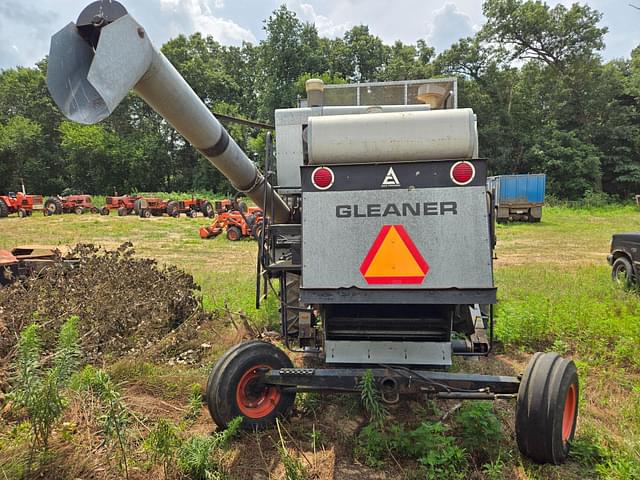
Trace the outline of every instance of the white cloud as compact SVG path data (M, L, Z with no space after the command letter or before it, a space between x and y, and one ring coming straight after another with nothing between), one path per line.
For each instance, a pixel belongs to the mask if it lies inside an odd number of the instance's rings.
M172 35L192 31L197 31L212 37L221 43L238 45L244 41L255 42L256 38L251 31L230 20L215 15L215 11L224 7L224 0L209 1L205 0L160 0L161 11L171 15L170 28Z
M427 37L428 42L435 47L437 51L443 51L458 40L465 37L473 35L480 28L473 24L471 17L467 14L459 10L455 3L446 2L441 8L434 11L433 17L427 27L428 32Z
M305 3L301 0L287 0L286 5L288 9L294 11L300 19L306 22L315 24L317 30L319 35L332 38L341 36L354 25L349 21L338 23L334 22L331 18L317 13L312 4Z

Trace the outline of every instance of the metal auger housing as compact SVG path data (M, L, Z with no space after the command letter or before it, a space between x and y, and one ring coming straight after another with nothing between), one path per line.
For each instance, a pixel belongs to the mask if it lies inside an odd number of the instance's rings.
M132 89L179 132L240 190L269 214L273 212L273 222L288 223L290 215L290 209L218 121L165 56L154 47L144 29L130 16L122 5L115 1L100 0L87 6L80 15L76 23L70 23L52 37L47 74L47 85L55 102L68 119L84 124L94 124L108 117ZM263 203L265 198L269 199L269 211Z

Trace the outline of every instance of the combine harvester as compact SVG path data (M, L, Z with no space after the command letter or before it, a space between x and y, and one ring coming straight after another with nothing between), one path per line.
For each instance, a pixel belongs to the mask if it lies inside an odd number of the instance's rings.
M221 429L240 414L246 429L266 427L291 410L297 392L359 392L362 377L371 370L384 402L397 402L402 394L417 394L446 399L480 399L512 398L516 400L516 440L521 452L536 462L560 464L567 458L576 427L579 391L575 364L555 353L535 353L521 377L449 373L453 355L482 356L490 353L496 292L493 280L494 215L486 185L487 160L478 157L475 115L470 109L457 109L455 79L326 86L319 81L307 82L308 105L276 112L278 189L272 187L171 64L151 43L146 32L118 2L105 0L93 3L52 38L47 82L54 100L69 119L90 125L108 117L132 88L265 213L259 248L257 302L264 278L279 280L282 332L286 348L316 355L325 361L320 368L295 368L288 355L271 343L250 340L226 351L211 372L206 393L209 411Z

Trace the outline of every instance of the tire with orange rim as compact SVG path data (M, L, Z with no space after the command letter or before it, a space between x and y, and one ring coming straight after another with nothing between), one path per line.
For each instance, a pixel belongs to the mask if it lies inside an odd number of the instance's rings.
M251 341L237 345L226 352L219 360L212 370L207 384L207 405L212 418L220 428L226 428L229 422L239 415L243 417L242 428L249 430L264 428L273 424L276 418L286 416L290 411L295 399L295 392L283 392L279 386L265 385L260 381L262 371L270 369L292 368L291 360L283 351L270 343L259 341Z
M567 459L575 433L578 411L579 387L577 371L574 362L563 358L558 353L542 353L538 352L531 359L522 378L518 393L516 412L516 440L521 453L537 463L561 464Z
M239 241L242 237L242 232L240 228L236 226L230 226L228 227L227 228L227 239L231 241Z

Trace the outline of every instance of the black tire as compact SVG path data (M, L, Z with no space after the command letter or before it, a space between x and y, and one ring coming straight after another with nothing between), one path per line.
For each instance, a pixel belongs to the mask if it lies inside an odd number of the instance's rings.
M286 416L290 411L295 399L295 392L283 392L278 386L266 386L256 391L257 367L264 367L273 369L292 368L292 362L284 352L270 343L259 341L250 341L234 346L222 356L211 372L208 383L206 395L208 408L214 422L221 428L225 428L231 420L239 416L243 417L242 428L249 430L261 429L272 425L276 418Z
M122 206L118 208L117 212L120 217L129 215L128 214L128 210L126 207Z
M196 218L198 213L196 210L191 210L186 214L191 218Z
M141 199L137 199L134 203L134 211L135 215L141 216L142 208L142 201Z
M28 215L27 211L24 209L20 208L18 211L18 214L19 218L26 218Z
M240 228L235 226L229 226L227 229L227 239L231 241L237 241L241 240L242 236L242 233Z
M54 197L50 197L45 201L44 208L48 213L48 215L57 215L63 213L63 207L62 203L59 198Z
M142 209L140 213L140 217L142 218L146 218L147 219L152 217L152 213L150 209Z
M105 206L100 209L100 215L104 216L108 216L110 213L110 212L109 208Z
M79 206L74 208L74 213L79 215L83 215L85 213L85 209L83 207Z
M613 264L612 269L612 280L617 283L623 285L631 285L634 281L634 274L633 267L631 263L627 257L621 256L616 259Z
M166 208L166 212L169 216L173 217L177 217L179 214L179 205L177 201L169 201Z
M203 215L209 218L213 218L215 215L215 211L213 206L210 202L206 201L202 204L202 205L201 209L203 213Z
M262 233L263 225L263 221L261 220L256 222L255 222L251 230L251 234L254 239L258 241L260 240L260 236Z
M4 218L8 216L9 213L7 204L1 199L0 200L0 218Z
M535 462L542 464L547 463L559 465L567 459L572 441L574 437L578 412L579 390L577 371L573 361L564 359L556 353L543 353L537 352L529 363L522 378L518 393L516 411L516 440L521 453Z

